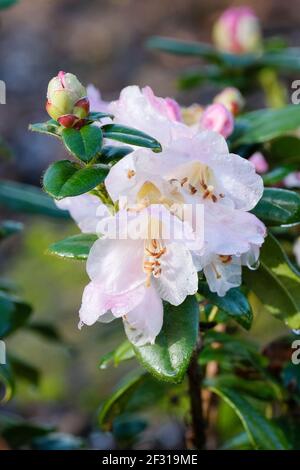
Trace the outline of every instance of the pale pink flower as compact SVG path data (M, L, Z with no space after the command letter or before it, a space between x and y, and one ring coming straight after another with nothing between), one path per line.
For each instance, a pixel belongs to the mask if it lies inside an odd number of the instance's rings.
M240 7L233 7L226 10L220 17L215 24L213 30L213 38L217 48L223 51L235 54L252 53L260 50L262 41L260 24L258 19L251 8L246 6L242 6Z
M115 218L118 222L120 238L114 239L104 237L96 241L90 252L87 264L87 271L91 281L84 292L80 314L81 324L91 325L98 320L102 322L102 317L106 321L119 317L123 318L127 335L131 341L138 345L154 342L161 329L163 322L163 299L174 305L180 305L187 296L196 293L198 285L198 279L190 251L182 240L164 239L161 233L161 227L169 217L168 211L162 206L158 206L149 216L147 208L128 218L128 211L120 211ZM138 238L130 238L131 234L135 234L137 225L143 228L142 236ZM173 217L174 224L181 224L178 218Z
M298 237L294 245L293 250L294 255L295 255L298 266L300 267L300 237Z
M300 172L294 172L285 177L283 182L285 187L290 188L300 188Z
M248 254L262 245L266 233L264 225L253 215L247 212L257 204L263 193L263 183L261 177L257 175L252 164L237 155L229 154L225 140L218 134L209 131L200 133L192 138L186 138L177 140L160 154L156 155L145 149L138 150L127 156L112 168L105 182L108 191L113 200L119 200L120 196L127 196L130 205L135 201L145 185L152 185L152 195L156 193L157 201L171 208L173 203L179 205L190 204L204 204L204 247L193 253L194 260L199 270L210 273L207 277L210 289L224 295L229 286L239 285L241 281L241 266L248 263ZM189 223L196 230L191 219L187 217L183 206L182 212L178 211L177 215ZM235 277L229 283L225 274L231 275L234 266ZM215 264L217 260L221 267L219 271Z
M219 103L215 103L207 107L201 117L200 121L200 125L202 129L214 131L220 134L226 138L233 132L234 126L234 119L232 114L224 105Z
M263 154L260 152L256 152L251 156L250 156L248 160L253 164L257 173L261 174L266 173L269 169L269 165Z

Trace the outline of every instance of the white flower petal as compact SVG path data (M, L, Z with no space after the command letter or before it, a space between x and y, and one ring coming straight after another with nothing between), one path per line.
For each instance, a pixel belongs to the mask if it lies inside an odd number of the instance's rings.
M155 288L152 286L146 289L146 293L142 301L133 309L128 313L124 319L125 330L129 340L134 344L138 346L141 346L148 343L154 343L156 337L159 333L162 327L163 321L163 306L162 301Z
M180 305L188 295L192 295L197 292L198 284L198 279L197 272L193 263L192 257L188 249L182 244L173 242L166 244L166 253L161 258L161 274L159 278L152 279L162 299L167 301L173 305Z
M233 257L231 262L226 264L219 262L217 258L213 259L211 263L206 265L204 268L204 273L209 286L209 288L212 292L216 292L220 296L224 296L228 290L241 284L241 259L237 257Z
M82 195L72 197L68 197L58 201L58 200L55 201L57 206L61 209L68 210L71 216L75 221L83 233L97 233L97 225L100 220L110 215L110 213L106 206L102 203L98 197L87 193Z
M106 294L120 294L136 288L145 282L145 274L143 271L143 266L144 244L143 240L129 240L99 239L93 245L90 251L87 263L87 272L92 280L101 284Z

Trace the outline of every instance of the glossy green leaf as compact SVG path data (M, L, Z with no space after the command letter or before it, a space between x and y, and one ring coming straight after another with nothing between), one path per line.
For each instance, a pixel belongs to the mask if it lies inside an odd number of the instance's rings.
M113 119L114 116L112 114L104 112L91 112L88 117L87 119L94 121L96 121L100 120L100 121L104 118L109 118Z
M129 341L125 341L119 345L115 350L111 352L106 354L100 359L99 366L100 369L106 369L111 363L115 366L117 366L122 362L126 360L128 360L135 357L134 349L133 349L132 345Z
M4 292L0 292L0 338L4 338L25 324L29 318L32 311L30 305L20 301L14 297Z
M65 258L81 260L86 260L88 256L90 250L95 241L98 239L97 235L91 234L80 234L71 236L63 240L56 242L48 247L48 251L49 253Z
M276 188L266 188L261 199L252 211L252 212L268 226L292 226L300 223L300 194L293 191Z
M0 240L8 237L12 235L20 232L23 228L23 224L19 222L8 220L4 220L6 221L0 222Z
M115 146L110 146L106 145L105 147L104 145L101 151L101 159L104 163L108 163L113 161L117 161L121 159L133 151L133 148L126 146L119 147Z
M70 197L86 193L93 189L104 180L108 172L108 170L98 165L90 167L81 168L76 164L67 160L61 160L50 165L45 174L43 180L44 189L52 196L57 199L61 199L66 197Z
M155 344L138 347L134 346L134 348L137 358L143 366L153 375L160 380L177 383L181 382L188 366L194 348L198 337L199 313L199 306L194 296L189 296L182 304L176 307L169 304L165 304L164 309L164 321L162 330L156 339ZM149 313L145 312L145 314L151 314L151 306L149 305Z
M29 126L29 130L35 132L43 134L51 135L52 136L59 137L60 139L60 128L59 123L52 119L51 120L41 123L32 124Z
M130 377L125 379L117 389L101 406L98 418L101 428L105 430L111 430L112 426L113 419L120 414L121 411L125 408L127 403L133 395L138 388L143 384L146 379L146 374L139 372Z
M148 148L155 152L161 152L161 146L159 142L155 139L145 133L132 128L116 124L109 124L102 127L103 132L103 136L108 139L119 141L127 144L132 145Z
M233 288L228 291L224 297L220 297L215 293L211 292L208 287L207 283L200 281L198 288L198 292L202 295L211 303L216 306L223 311L229 316L238 322L242 326L246 329L249 330L251 327L253 319L253 314L249 303L246 297L239 288Z
M224 400L235 412L240 419L245 429L254 448L264 450L283 450L290 449L290 445L287 441L284 434L278 426L268 420L253 407L251 403L238 392L229 388L223 386L217 387L213 386L209 388Z
M297 130L300 126L300 106L290 105L277 109L264 109L251 112L243 115L236 120L236 126L234 134L231 136L230 140L234 146L244 144L263 143L292 131Z
M101 150L103 137L102 132L100 128L92 125L86 125L79 130L73 129L64 129L62 132L62 138L65 145L69 152L74 156L78 158L86 163L90 162Z
M271 234L270 233L262 247L260 255L260 263L259 267L255 272L245 268L243 274L243 278L246 284L256 295L270 313L285 322L292 329L300 329L300 275L292 266L277 240Z
M69 213L66 211L58 209L53 200L39 188L30 185L9 181L0 181L0 204L15 211L25 212L26 213L43 215L58 218L69 218Z

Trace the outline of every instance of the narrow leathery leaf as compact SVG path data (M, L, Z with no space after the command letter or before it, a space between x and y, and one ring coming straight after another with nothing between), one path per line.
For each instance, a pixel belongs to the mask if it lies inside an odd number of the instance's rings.
M80 234L71 236L63 240L56 242L49 246L48 251L51 254L61 257L70 259L85 260L87 259L90 250L95 241L98 239L97 235L91 234Z

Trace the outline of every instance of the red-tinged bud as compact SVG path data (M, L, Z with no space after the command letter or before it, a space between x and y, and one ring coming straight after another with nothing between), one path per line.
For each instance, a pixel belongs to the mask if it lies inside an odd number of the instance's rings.
M79 81L75 75L61 71L49 82L47 96L48 101L47 102L46 109L49 115L54 119L65 123L65 127L70 127L70 123L79 119L84 119L89 114L89 103L87 97L87 91ZM69 118L72 114L75 118Z
M89 101L87 97L83 97L85 98L82 98L76 102L74 107L74 111L73 111L75 115L82 119L88 116L90 109L90 105Z
M78 120L78 119L75 115L67 114L69 115L64 115L58 118L58 120L59 124L66 128L71 128L75 127L76 123Z

